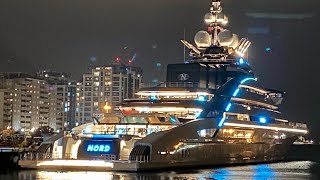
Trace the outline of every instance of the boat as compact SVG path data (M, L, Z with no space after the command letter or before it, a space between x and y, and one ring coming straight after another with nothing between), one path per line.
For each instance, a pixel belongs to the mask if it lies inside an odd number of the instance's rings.
M195 46L185 40L180 40L190 51L191 59L184 63L168 65L167 76L167 82L154 87L142 89L139 93L143 99L129 100L123 104L123 108L135 109L139 111L151 112L163 108L160 112L165 114L176 115L176 109L181 109L182 118L186 119L190 113L194 116L183 124L172 129L151 134L137 141L128 160L142 162L136 165L136 170L152 170L157 169L229 164L263 163L283 160L287 151L297 138L308 133L307 124L289 122L279 110L279 106L283 99L284 92L276 90L259 87L255 76L250 66L250 61L245 58L251 42L245 38L240 38L224 27L228 22L228 17L222 12L221 0L212 0L210 12L205 15L204 20L208 26L207 30L197 32L195 36Z
M99 118L94 118L94 122L84 124L73 128L70 132L62 133L49 139L41 144L37 151L40 156L46 156L52 159L71 159L86 160L91 159L114 160L127 160L135 142L141 139L149 134L170 129L180 125L179 120L171 116L155 114L132 113L128 115L111 113Z
M35 167L61 166L84 167L108 167L112 170L136 171L200 166L273 162L283 160L287 151L296 139L308 133L307 124L289 122L280 111L279 107L283 101L284 92L258 86L258 80L255 76L246 55L251 42L247 38L242 38L223 27L228 23L228 18L223 12L220 0L212 0L210 12L205 15L205 21L208 25L208 29L197 32L195 36L195 46L185 40L180 41L190 50L190 59L180 63L167 65L167 81L154 86L147 86L139 90L136 94L139 98L127 99L118 107L119 111L115 114L107 114L103 119L96 118L94 122L76 127L69 133L60 135L45 142L38 149L39 153L50 154L49 161L36 162ZM53 161L56 159L63 159L64 161Z

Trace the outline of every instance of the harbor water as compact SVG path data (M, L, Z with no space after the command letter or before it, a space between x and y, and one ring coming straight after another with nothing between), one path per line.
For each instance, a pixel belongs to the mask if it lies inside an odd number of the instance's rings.
M101 179L107 180L111 179L122 180L164 180L199 180L218 179L216 180L225 179L237 179L241 180L254 179L260 180L271 179L296 180L305 179L320 180L320 164L308 161L296 161L292 162L284 162L268 164L253 165L226 167L218 167L202 169L187 169L179 171L171 171L159 172L159 171L139 173L114 172L72 171L65 172L61 171L56 172L50 171L24 170L9 172L0 174L0 180L7 180L11 179L24 180L103 180Z

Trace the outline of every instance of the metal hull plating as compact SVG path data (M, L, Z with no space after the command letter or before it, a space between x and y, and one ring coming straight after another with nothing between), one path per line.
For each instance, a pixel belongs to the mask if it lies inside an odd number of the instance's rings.
M265 144L261 143L243 144L231 144L209 143L204 144L200 145L198 144L196 148L190 148L188 156L182 157L182 154L178 155L169 155L166 157L163 156L161 161L139 162L136 165L134 171L143 171L171 169L176 169L188 167L188 168L195 167L197 168L202 167L212 166L229 165L240 165L245 164L264 163L275 162L284 160L285 155L287 151L291 145L291 141L287 143L283 144Z
M170 130L152 134L136 142L134 147L130 154L130 160L140 162L136 170L147 170L158 169L177 168L187 166L197 166L220 165L269 162L280 161L284 159L286 153L301 132L292 132L294 128L284 125L277 125L278 130L271 130L266 128L276 127L273 125L261 125L251 122L242 122L243 125L251 126L254 124L262 128L250 128L226 126L218 130L218 120L213 118L206 118L204 119L195 120L177 127ZM235 132L252 132L253 135L249 137L237 137L233 138L227 135L232 127ZM204 128L207 134L201 133ZM235 122L230 119L230 123Z

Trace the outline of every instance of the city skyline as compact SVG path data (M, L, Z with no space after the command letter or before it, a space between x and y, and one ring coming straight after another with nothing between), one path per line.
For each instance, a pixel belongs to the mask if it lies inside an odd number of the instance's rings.
M195 32L201 29L204 22L200 21L210 1L176 1L153 2L139 1L111 2L93 1L89 3L82 1L75 3L57 2L42 2L33 1L16 3L2 2L1 20L3 27L0 31L0 54L1 62L0 71L10 70L23 71L30 71L40 68L48 68L72 73L78 79L85 71L93 56L98 65L111 63L116 57L121 56L124 47L134 48L137 54L136 60L133 64L141 64L145 74L151 74L150 67L159 61L163 67L170 63L183 62L183 48L179 41L183 36L183 30L186 29L186 39L192 40ZM312 84L306 80L314 76L318 65L316 40L310 43L310 39L319 39L319 26L317 22L319 18L318 1L310 0L306 2L285 0L280 2L262 1L257 2L250 0L240 2L236 1L226 0L225 13L232 17L232 31L239 32L252 40L253 46L250 50L250 58L254 70L262 86L286 91L283 110L290 120L307 122L315 137L320 135L316 129L320 124L318 120L320 116L317 105L320 100L316 95L320 84L318 79ZM276 13L283 10L288 19ZM146 81L153 81L148 76L144 76ZM273 19L268 19L272 13L276 14ZM248 27L253 27L256 31L248 31ZM259 18L263 12L267 12L263 18ZM289 17L302 17L303 19L291 18ZM313 64L305 63L306 59ZM312 14L312 16L302 16L306 14ZM308 107L302 111L300 107Z

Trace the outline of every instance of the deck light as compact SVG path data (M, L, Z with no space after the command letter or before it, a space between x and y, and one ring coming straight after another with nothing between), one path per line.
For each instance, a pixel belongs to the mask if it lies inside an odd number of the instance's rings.
M243 58L239 58L238 62L239 62L240 65L244 64L244 62L245 62Z
M199 95L198 97L198 101L206 101L206 97L203 95Z
M231 107L231 103L229 103L226 108L225 111L229 111Z
M259 122L264 124L267 123L267 119L264 117L260 117L259 120Z

